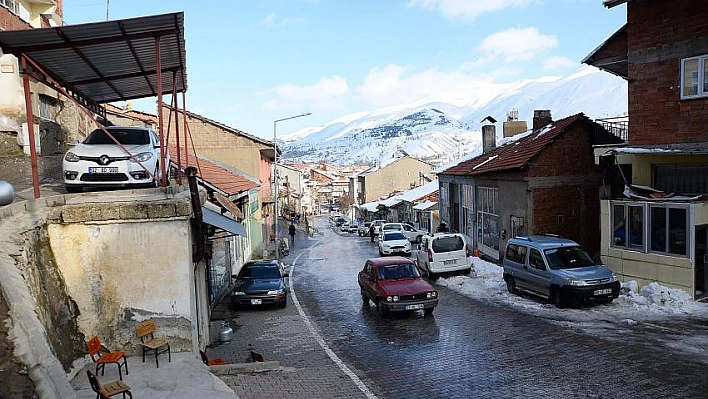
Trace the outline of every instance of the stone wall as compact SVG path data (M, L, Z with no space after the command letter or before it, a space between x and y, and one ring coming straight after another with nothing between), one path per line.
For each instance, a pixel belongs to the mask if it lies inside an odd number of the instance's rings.
M97 334L107 347L137 354L136 324L147 318L155 318L161 335L169 339L173 351L193 350L194 332L192 287L194 283L190 223L191 209L189 192L184 186L163 189L130 190L50 197L16 203L0 208L0 385L2 398L75 398L69 379L89 361L84 341Z

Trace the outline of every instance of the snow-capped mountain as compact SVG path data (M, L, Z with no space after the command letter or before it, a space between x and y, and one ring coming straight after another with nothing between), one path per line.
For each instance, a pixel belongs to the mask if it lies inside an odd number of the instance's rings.
M587 66L575 74L559 78L542 78L520 82L514 85L500 85L496 94L492 96L487 93L472 94L464 107L441 101L387 108L348 115L337 119L322 127L304 129L284 138L282 159L286 162L325 161L342 165L349 164L383 165L402 155L409 155L437 166L467 155L481 153L482 143L480 122L489 115L497 120L497 133L500 138L503 133L501 122L506 121L508 111L518 111L518 119L527 121L529 128L532 124L533 111L539 109L550 109L554 120L581 112L593 119L627 115L627 84L625 80ZM487 102L481 98L491 98Z

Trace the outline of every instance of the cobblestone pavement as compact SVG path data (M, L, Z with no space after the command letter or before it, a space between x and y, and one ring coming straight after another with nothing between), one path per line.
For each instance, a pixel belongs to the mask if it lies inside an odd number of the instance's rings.
M297 296L307 305L307 313L333 351L381 398L566 398L657 398L670 397L691 398L708 397L707 363L704 352L692 355L673 351L662 326L654 330L618 329L607 335L588 334L559 322L538 317L493 302L466 297L438 285L441 301L431 318L419 312L384 318L379 317L372 306L362 305L355 276L367 257L376 256L375 247L366 239L327 232L320 245L312 246L296 265L293 276ZM693 331L705 334L704 326L696 326Z

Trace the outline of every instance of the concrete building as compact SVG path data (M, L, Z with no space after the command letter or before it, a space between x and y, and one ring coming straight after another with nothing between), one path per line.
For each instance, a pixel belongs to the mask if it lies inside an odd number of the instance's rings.
M701 2L657 0L653 1L609 0L603 3L608 9L625 3L628 22L582 61L628 80L629 107L627 145L597 149L598 162L616 166L608 171L623 178L627 190L601 199L601 252L603 261L625 280L635 280L642 286L651 282L678 288L693 294L696 299L708 296L708 275L706 253L708 241L708 132L705 128L708 123L708 47L708 10Z
M373 201L383 197L387 197L393 193L408 190L428 182L430 180L423 180L421 174L426 175L430 175L433 167L429 164L409 156L405 156L395 160L388 164L377 168L373 168L357 176L357 186L355 191L358 193L357 203L361 204Z

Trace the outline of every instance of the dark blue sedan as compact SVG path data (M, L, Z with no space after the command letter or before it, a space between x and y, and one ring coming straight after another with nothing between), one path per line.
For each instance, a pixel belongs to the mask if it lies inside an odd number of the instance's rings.
M286 274L282 272L277 262L272 260L246 262L238 274L231 276L235 279L233 289L231 293L231 302L234 309L243 306L276 305L280 308L285 308L287 304L287 293L284 278Z

